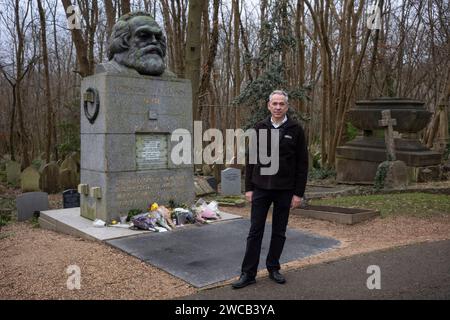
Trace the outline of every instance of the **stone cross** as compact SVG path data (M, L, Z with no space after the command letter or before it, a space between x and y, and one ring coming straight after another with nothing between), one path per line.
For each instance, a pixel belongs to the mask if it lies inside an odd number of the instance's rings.
M382 113L382 119L378 121L378 122L380 126L385 127L385 141L387 152L388 161L395 161L396 159L395 150L395 146L393 128L397 123L396 120L391 118L391 110L383 110Z

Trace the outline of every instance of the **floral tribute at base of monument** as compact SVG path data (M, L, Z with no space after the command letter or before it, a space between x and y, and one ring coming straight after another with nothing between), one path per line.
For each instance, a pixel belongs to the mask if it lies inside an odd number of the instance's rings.
M220 220L221 217L217 201L211 201L209 204L201 198L189 208L182 207L168 208L164 206L160 206L156 202L151 204L145 213L138 209L131 209L126 216L121 216L120 221L112 220L108 226L131 229L147 230L155 232L165 232L174 230L176 228L182 227L187 224L198 224L200 225L209 223L213 220ZM107 223L98 219L93 222L94 227L106 227Z

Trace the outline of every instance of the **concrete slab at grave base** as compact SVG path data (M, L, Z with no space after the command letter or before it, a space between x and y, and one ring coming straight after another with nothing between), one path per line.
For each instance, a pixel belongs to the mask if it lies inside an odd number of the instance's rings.
M344 208L340 207L324 206L316 206L310 205L305 208L291 210L291 213L294 214L316 219L325 220L345 224L351 225L374 218L380 215L378 211L367 209Z
M42 211L40 214L39 223L42 228L90 240L99 241L103 241L120 238L134 236L150 232L149 231L139 230L134 230L116 227L108 227L98 228L93 226L93 221L85 218L80 215L80 207L76 208ZM242 217L231 214L225 212L221 212L222 221L238 219ZM188 225L182 228L192 227ZM180 229L176 229L175 232L179 230Z
M167 272L186 281L196 287L204 287L236 277L240 274L240 270L246 247L246 240L251 222L246 219L227 221L200 227L187 228L171 233L152 233L120 239L109 240L107 243ZM338 240L288 228L286 235L287 238L280 261L282 264L316 254L333 248L341 244ZM262 245L259 269L265 269L265 261L269 248L271 232L271 225L266 224L265 233Z

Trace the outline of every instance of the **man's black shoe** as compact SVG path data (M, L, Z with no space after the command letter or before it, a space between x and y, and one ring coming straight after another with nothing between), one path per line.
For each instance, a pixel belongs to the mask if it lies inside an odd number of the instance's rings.
M243 288L251 284L257 283L256 282L255 277L252 277L246 274L247 273L242 273L240 277L236 282L232 283L232 287L235 289L238 289Z
M286 282L285 278L281 275L279 271L275 270L276 271L269 271L269 278L276 282L280 284L284 284Z

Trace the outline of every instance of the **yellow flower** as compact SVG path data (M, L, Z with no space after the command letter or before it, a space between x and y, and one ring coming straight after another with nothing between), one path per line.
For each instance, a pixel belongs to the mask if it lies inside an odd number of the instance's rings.
M150 211L154 211L158 209L158 207L159 207L157 203L156 202L152 204L150 208Z

